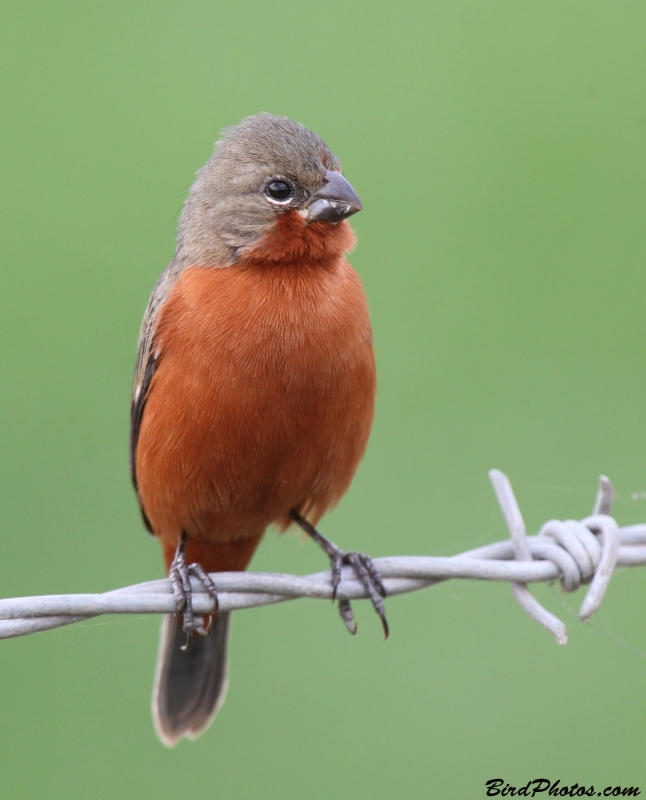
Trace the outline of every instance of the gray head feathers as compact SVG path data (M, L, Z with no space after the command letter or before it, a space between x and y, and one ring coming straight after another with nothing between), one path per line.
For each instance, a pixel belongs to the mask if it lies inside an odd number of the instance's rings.
M278 217L290 210L303 208L325 181L326 169L341 173L340 164L321 139L306 128L286 117L261 114L244 119L239 125L226 129L216 145L213 156L199 172L182 212L174 268L180 268L191 263L214 266L225 266L236 261L242 249L257 242ZM274 200L267 190L273 180L288 184L291 193L285 200Z

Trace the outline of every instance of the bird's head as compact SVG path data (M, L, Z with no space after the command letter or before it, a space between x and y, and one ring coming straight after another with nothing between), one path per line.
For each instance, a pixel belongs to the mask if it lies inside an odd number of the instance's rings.
M224 266L244 260L288 261L306 257L317 259L347 251L352 247L354 240L351 230L344 220L363 208L353 186L342 176L339 162L320 138L303 126L285 117L261 114L244 119L239 125L225 130L210 160L199 172L183 211L179 229L177 258L183 263Z

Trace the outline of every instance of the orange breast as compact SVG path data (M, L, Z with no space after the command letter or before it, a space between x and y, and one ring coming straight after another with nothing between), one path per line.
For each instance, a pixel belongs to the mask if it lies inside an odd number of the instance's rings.
M287 263L249 260L226 268L190 267L183 272L161 309L156 332L158 363L150 388L139 436L136 462L140 499L154 530L170 553L183 529L197 541L225 544L234 540L257 539L272 521L286 528L288 511L294 507L315 521L345 493L366 446L373 416L375 373L370 327L365 297L357 275L342 256L305 263Z

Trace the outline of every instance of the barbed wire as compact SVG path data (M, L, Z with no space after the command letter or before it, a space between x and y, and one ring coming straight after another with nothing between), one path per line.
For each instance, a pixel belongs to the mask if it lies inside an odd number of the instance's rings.
M574 591L583 584L590 583L578 616L584 622L599 609L615 567L646 565L646 523L620 528L610 514L615 492L609 479L601 475L593 514L582 520L550 521L544 524L536 536L527 536L524 522L508 478L498 470L492 470L489 475L510 533L510 539L481 547L450 557L404 556L373 559L389 597L419 590L452 578L510 582L515 597L525 611L553 634L559 644L567 643L567 631L563 622L542 606L527 588L527 583L539 581L560 581L564 591ZM0 600L0 638L17 637L77 622L104 614L177 614L176 601L170 580L162 579L99 594L82 594L27 597ZM331 572L326 571L306 576L250 572L211 573L218 590L219 610L231 611L268 605L302 597L332 599ZM352 600L367 598L365 589L350 567L344 567L336 598ZM214 602L198 579L191 578L195 613L214 613Z

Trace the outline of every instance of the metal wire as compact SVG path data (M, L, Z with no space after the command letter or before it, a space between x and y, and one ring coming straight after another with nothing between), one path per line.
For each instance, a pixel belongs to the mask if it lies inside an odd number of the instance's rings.
M515 597L528 614L552 633L560 645L567 642L566 626L538 602L526 587L529 582L559 580L564 591L573 591L583 584L590 583L578 617L585 622L600 606L616 566L637 566L646 564L646 523L620 528L610 515L614 494L609 478L601 476L593 514L582 520L548 521L535 536L527 536L523 519L508 478L499 470L492 470L489 475L510 533L510 539L449 557L406 556L373 559L389 596L412 592L451 578L510 582ZM11 638L61 626L104 614L177 613L177 607L170 580L162 579L100 594L54 595L0 600L0 638ZM249 572L211 573L218 590L220 611L230 611L267 605L301 597L330 599L332 595L329 571L306 576ZM337 597L352 600L366 597L365 589L349 567L344 567ZM214 602L198 579L192 578L193 604L196 614L214 612Z

